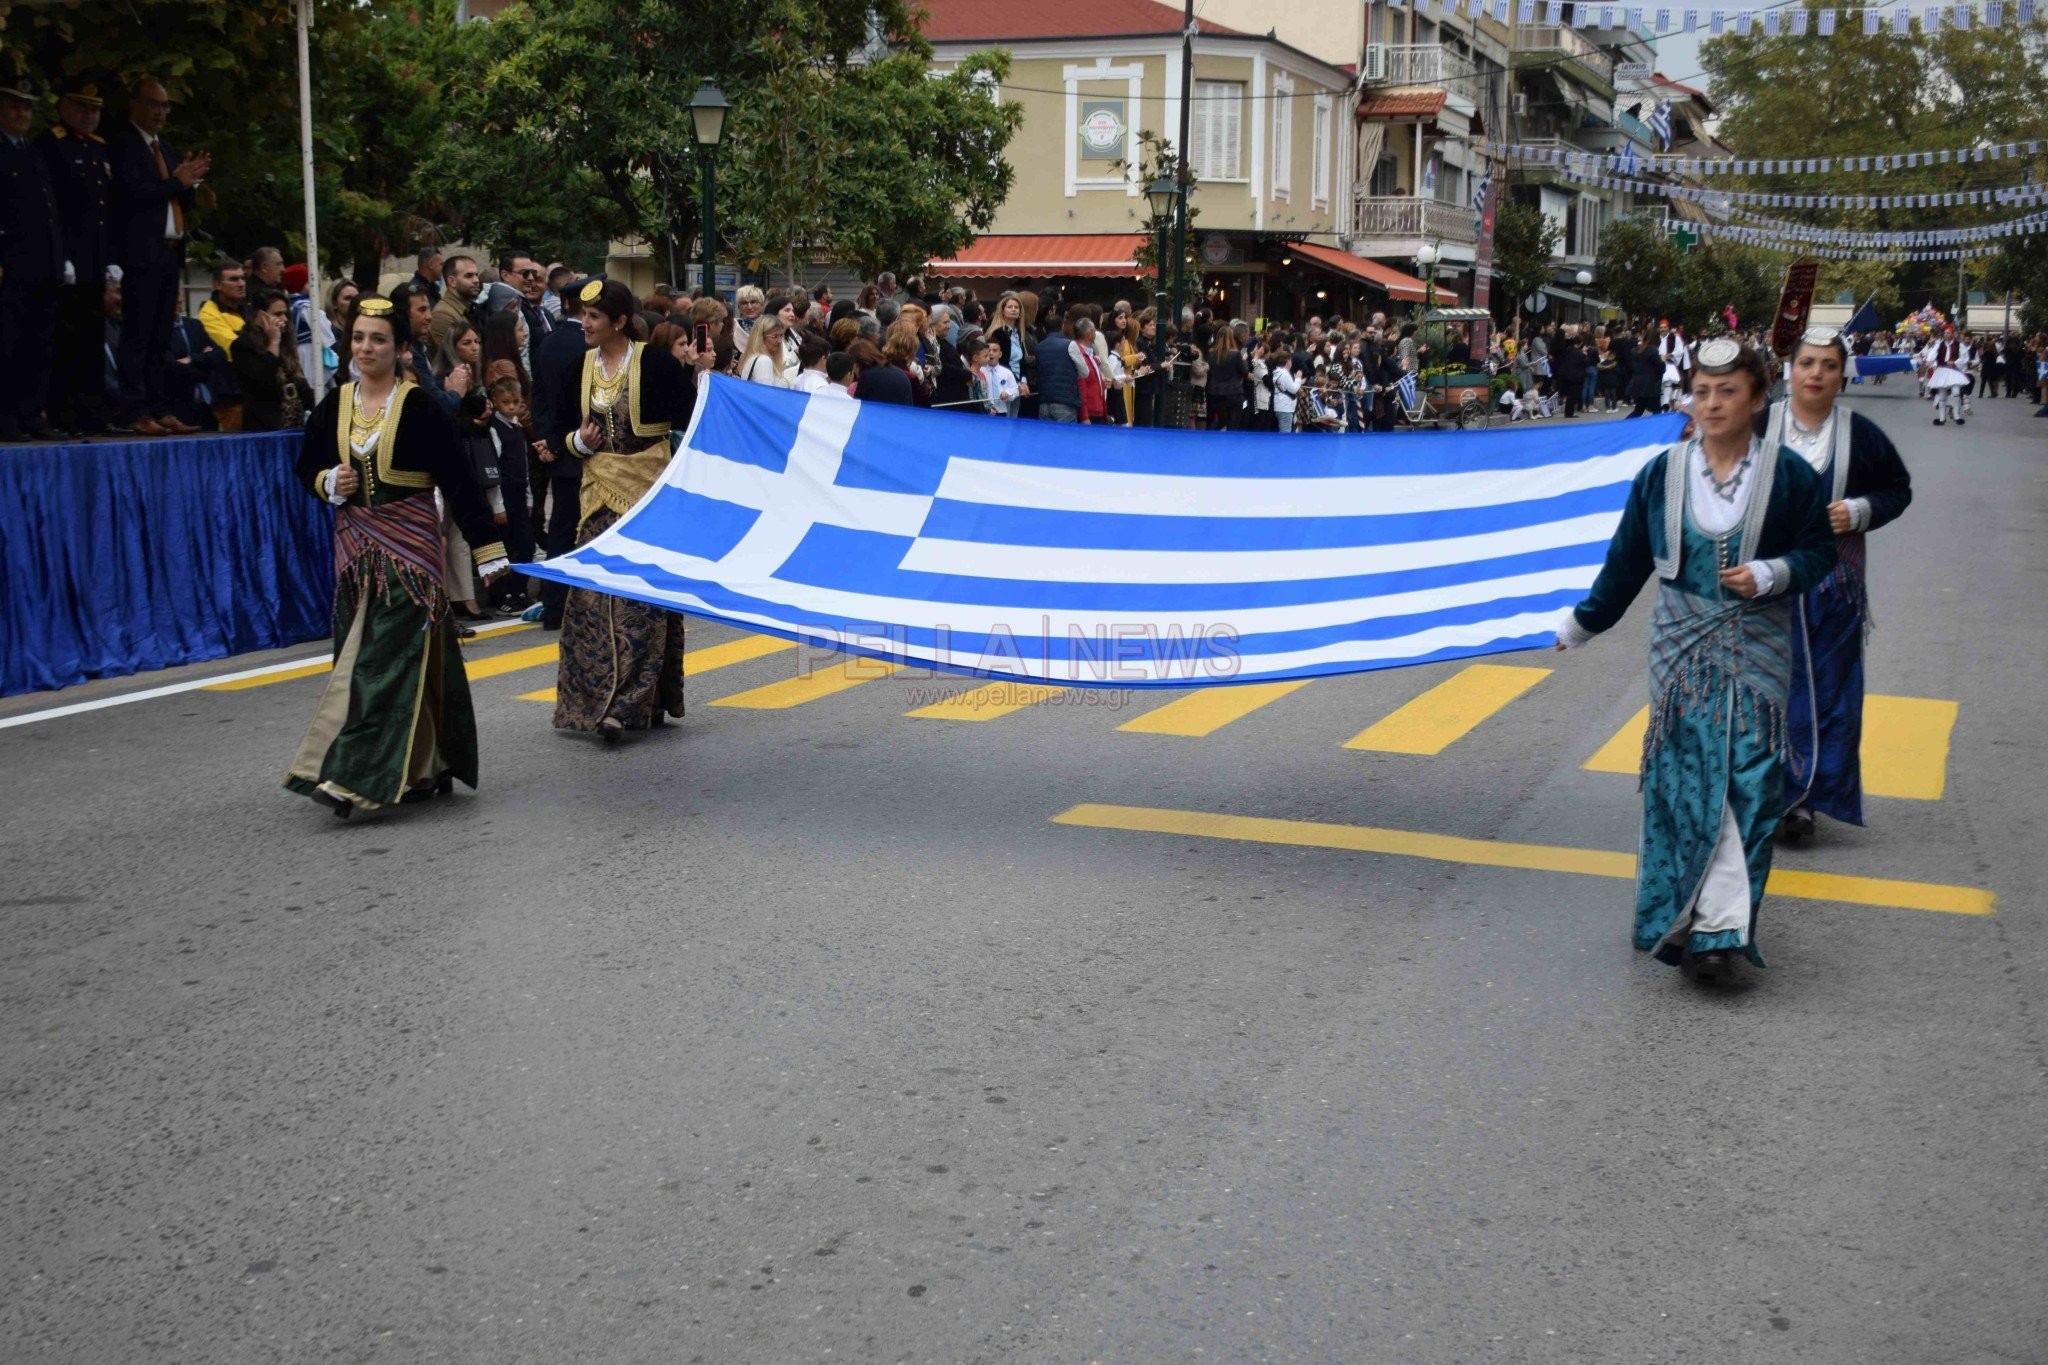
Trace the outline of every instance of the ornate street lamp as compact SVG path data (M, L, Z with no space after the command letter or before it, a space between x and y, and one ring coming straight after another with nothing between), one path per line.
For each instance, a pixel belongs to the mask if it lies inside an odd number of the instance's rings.
M1415 259L1425 283L1425 311L1434 311L1434 287L1435 269L1440 255L1438 247L1433 243L1424 243L1417 251Z
M717 150L723 138L729 103L711 78L705 76L689 106L694 141L698 149L701 168L701 206L700 223L703 244L702 289L705 297L716 297L715 252L715 164Z

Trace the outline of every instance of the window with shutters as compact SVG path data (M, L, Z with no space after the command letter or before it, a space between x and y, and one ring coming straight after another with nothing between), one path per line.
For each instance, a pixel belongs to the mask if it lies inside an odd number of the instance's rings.
M1238 82L1196 81L1193 90L1193 107L1190 111L1190 135L1189 164L1199 181L1241 181L1240 131L1244 85Z
M1318 94L1314 104L1312 139L1312 208L1323 208L1329 206L1331 161L1330 144L1332 101L1328 95Z
M1283 75L1274 79L1271 95L1272 153L1271 193L1274 200L1291 201L1293 83Z

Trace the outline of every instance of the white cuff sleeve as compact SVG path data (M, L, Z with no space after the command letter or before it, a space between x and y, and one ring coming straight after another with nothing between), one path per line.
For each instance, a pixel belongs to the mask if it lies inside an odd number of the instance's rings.
M597 452L587 449L581 439L580 430L570 433L569 444L577 453L587 458L594 456Z
M488 577L503 570L509 569L510 565L509 560L504 557L496 557L476 567L476 577L481 578Z
M337 494L335 490L335 484L338 468L329 468L323 476L322 487L325 498L332 504L338 506L345 504L348 500L347 495Z
M1868 530L1871 516L1871 505L1867 498L1848 499L1846 503L1850 516L1852 531L1861 532Z
M502 514L506 511L501 486L493 485L485 489L486 498L490 509L494 514Z
M1751 570L1756 582L1758 599L1776 595L1781 585L1781 576L1788 567L1783 560L1756 560L1745 566Z
M1594 633L1586 630L1576 617L1575 609L1567 609L1558 625L1556 634L1557 642L1568 649L1580 647L1594 639Z

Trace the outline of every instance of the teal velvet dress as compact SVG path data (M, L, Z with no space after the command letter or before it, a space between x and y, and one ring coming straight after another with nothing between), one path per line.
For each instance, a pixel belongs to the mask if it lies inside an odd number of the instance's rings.
M1754 934L1782 802L1787 707L1794 653L1794 600L1833 570L1837 552L1826 514L1825 486L1809 465L1790 449L1757 446L1749 477L1754 481L1747 513L1725 535L1703 532L1689 505L1689 442L1658 455L1637 477L1599 577L1573 615L1584 631L1597 634L1615 625L1653 573L1659 581L1650 642L1651 706L1642 762L1642 820L1633 944L1674 965L1688 953L1733 948L1763 966ZM1711 933L1691 932L1691 922L1723 829L1730 816L1743 848L1749 883L1749 923ZM1718 571L1758 560L1768 562L1776 580L1770 597L1743 599L1720 586Z

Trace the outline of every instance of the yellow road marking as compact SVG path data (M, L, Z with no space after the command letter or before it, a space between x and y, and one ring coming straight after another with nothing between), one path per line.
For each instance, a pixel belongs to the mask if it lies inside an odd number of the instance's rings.
M1648 727L1649 707L1643 707L1583 765L1584 770L1634 775L1640 772L1641 747Z
M1954 701L1874 695L1865 698L1861 755L1865 791L1870 795L1925 800L1941 800L1945 790L1946 766L1959 705Z
M557 643L552 643L509 652L477 660L465 660L465 673L471 681L489 678L533 667L556 662L559 651Z
M1054 824L1373 853L1466 864L1628 879L1635 878L1635 856L1602 850L1501 842L1361 826L1088 803L1077 805L1053 817ZM1846 876L1794 870L1773 871L1767 889L1781 896L1883 907L1982 916L1994 913L1995 896L1989 891L1963 886Z
M914 718L977 722L992 720L1038 704L1068 689L1062 687L1005 680L970 689L929 705L905 713L907 717Z
M216 692L240 691L327 673L332 669L332 660L322 660L299 667L253 677L240 678L225 682L206 685L201 690Z
M1953 701L1869 694L1865 700L1861 761L1866 794L1906 799L1939 800L1944 795L1947 763L1959 705ZM1638 712L1585 763L1584 770L1634 775L1640 772L1640 749L1648 721L1648 707Z
M1439 753L1550 674L1550 669L1474 664L1417 697L1345 743L1347 749L1430 755Z
M794 642L765 635L748 635L730 641L684 652L684 674L688 678L795 648ZM518 696L519 700L553 703L557 700L557 688L549 687Z
M223 692L241 691L331 672L332 660L317 660L298 667L206 685L199 690ZM488 638L493 639L506 635L537 628L532 624L522 622L492 631ZM476 665L469 665L467 671L470 677L478 676Z
M877 679L890 676L898 670L897 665L866 658L854 658L832 667L822 668L807 674L745 691L713 701L712 706L768 710L787 709L838 693Z
M1120 732L1204 738L1221 728L1307 685L1308 679L1294 681L1205 688L1152 709L1117 727Z

